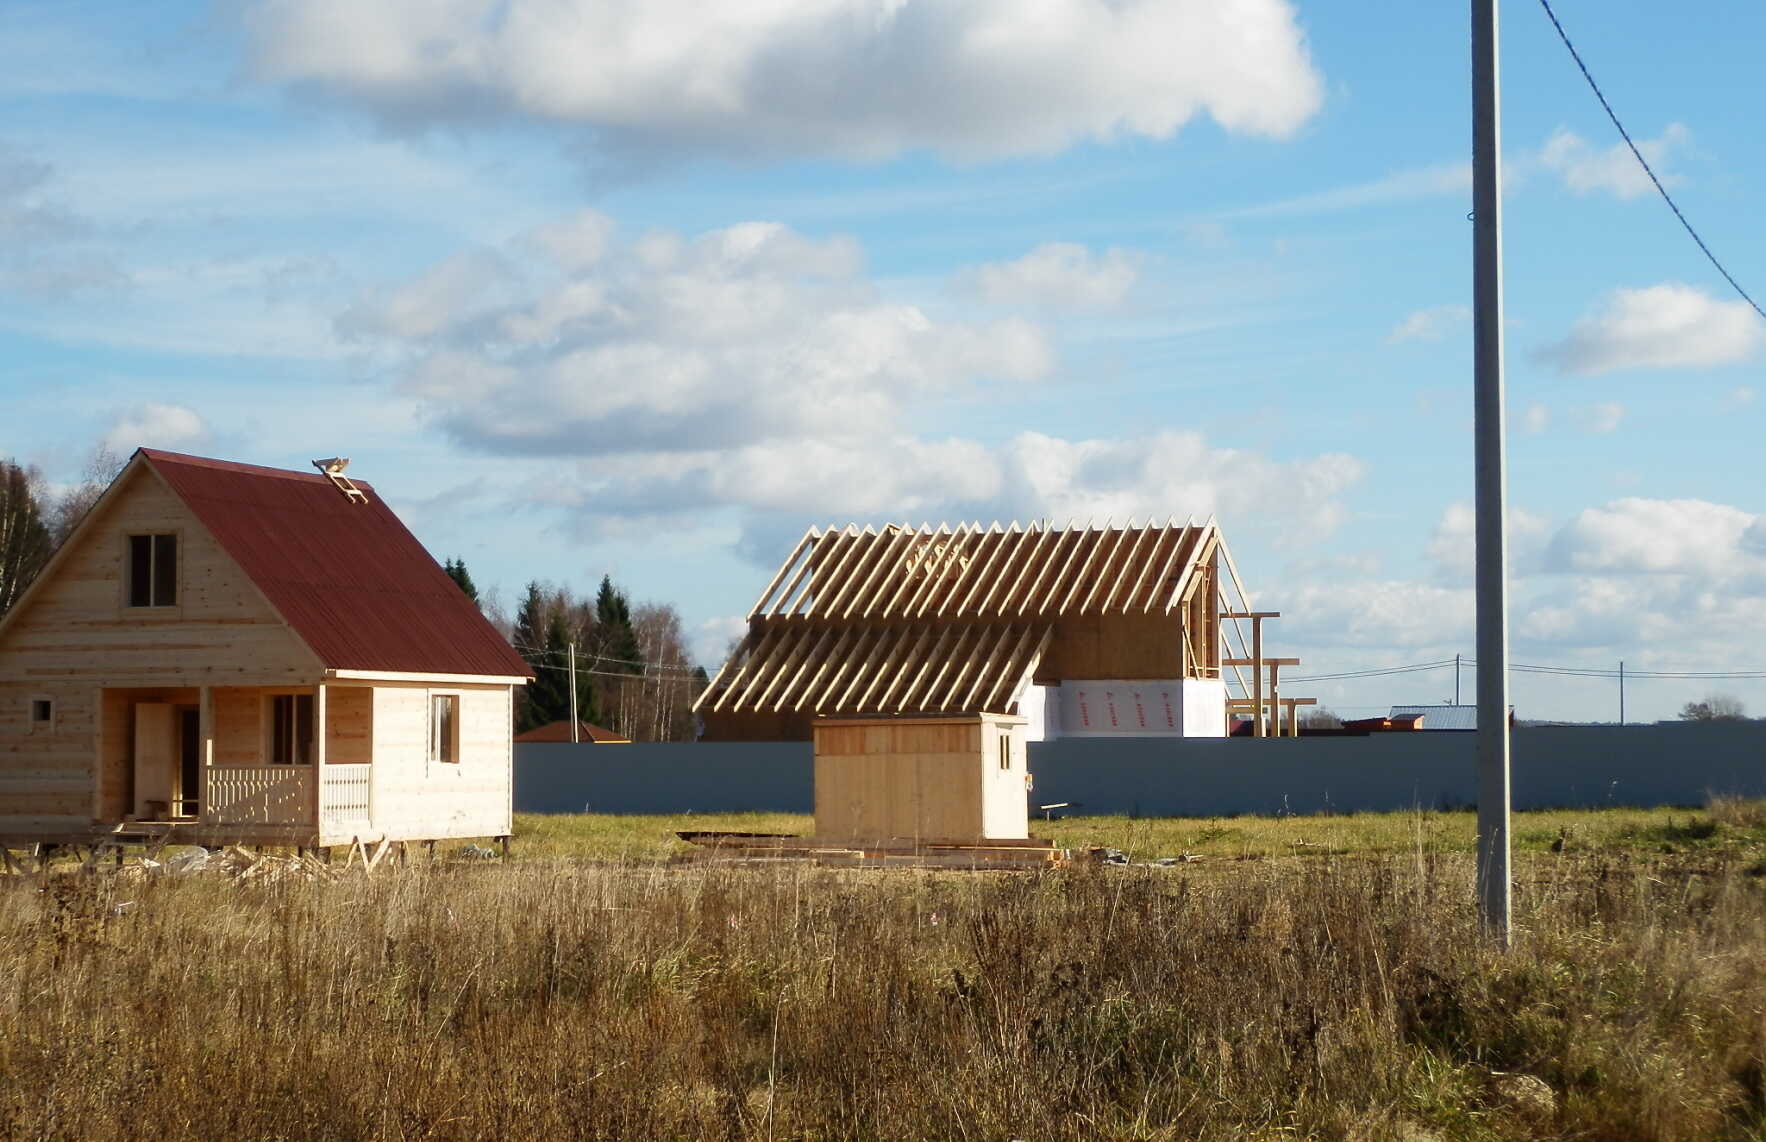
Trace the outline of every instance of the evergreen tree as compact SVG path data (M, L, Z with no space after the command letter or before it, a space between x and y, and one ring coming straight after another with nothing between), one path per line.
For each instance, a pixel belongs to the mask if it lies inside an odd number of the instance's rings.
M598 654L606 669L617 673L643 674L644 657L633 626L629 603L625 595L612 584L610 576L604 576L597 595L596 614L598 633Z
M462 559L452 559L443 564L444 570L449 576L475 605L479 603L479 593Z
M535 679L517 692L516 729L519 734L554 719L546 715L554 706L553 695L541 691L552 672L546 669L545 636L548 601L538 582L530 581L516 615L511 634L511 643L533 671Z

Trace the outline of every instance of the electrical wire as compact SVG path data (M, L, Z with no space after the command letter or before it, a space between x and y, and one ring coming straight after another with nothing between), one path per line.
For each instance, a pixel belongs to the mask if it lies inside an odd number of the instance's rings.
M1605 112L1665 202L1702 252L1735 291L1763 320L1766 314L1717 257L1689 221L1656 174L1613 109L1571 40L1548 0L1539 0L1553 26Z

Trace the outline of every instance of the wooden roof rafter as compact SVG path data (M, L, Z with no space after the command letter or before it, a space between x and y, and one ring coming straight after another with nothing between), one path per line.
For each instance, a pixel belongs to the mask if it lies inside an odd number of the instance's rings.
M958 616L966 613L968 605L989 581L988 573L1001 553L1015 551L1015 537L1020 533L1017 521L1012 521L1007 529L1001 530L996 520L977 546L977 555L969 570L968 579L973 580L953 608L947 608L939 613ZM915 615L923 614L923 609Z
M763 610L771 599L774 591L803 554L806 548L819 539L820 534L817 528L812 525L806 531L790 555L780 567L749 611L747 617L752 619ZM788 596L791 591L788 587L783 595Z
M832 588L831 593L824 595L819 592L807 613L831 617L837 616L842 608L865 586L878 566L890 542L897 538L902 530L901 525L889 524L880 532L867 525L863 532L853 540L853 550L857 552L857 559L844 574L837 570L830 573L821 590Z
M870 617L874 612L874 605L898 579L897 591L903 588L910 577L900 574L900 560L912 550L918 533L915 529L905 527L896 531L882 547L882 553L872 566L861 584L839 616L843 619L851 617L856 609L859 617Z

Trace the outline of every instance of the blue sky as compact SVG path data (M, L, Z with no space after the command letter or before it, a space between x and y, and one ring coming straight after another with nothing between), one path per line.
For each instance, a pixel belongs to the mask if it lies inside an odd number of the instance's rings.
M639 597L674 602L712 660L778 560L810 522L1218 515L1256 603L1285 612L1277 638L1313 674L1436 660L1471 649L1467 14L1454 5L1328 5L1271 0L791 1L709 6L657 0L278 0L258 3L7 4L0 24L0 450L70 481L93 444L153 445L297 468L316 455L349 454L438 556L457 555L507 599L531 577L588 587L610 571ZM1504 25L1507 301L1516 660L1671 671L1766 668L1766 532L1758 454L1765 325L1732 296L1641 179L1537 6L1511 2ZM1666 21L1657 5L1561 0L1559 15L1683 206L1742 280L1766 291L1766 238L1749 210L1766 177L1752 106L1766 10L1698 2ZM1604 718L1617 712L1611 681L1519 675L1513 689L1522 716ZM1345 713L1450 695L1450 670L1309 687ZM1631 717L1663 717L1713 688L1766 711L1766 685L1658 679L1629 688Z

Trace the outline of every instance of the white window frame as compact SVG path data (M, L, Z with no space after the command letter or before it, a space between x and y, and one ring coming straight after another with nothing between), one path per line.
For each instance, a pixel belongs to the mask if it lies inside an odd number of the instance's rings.
M27 733L32 734L42 733L53 736L56 731L58 712L58 704L52 695L42 694L32 694L26 698L26 715ZM49 715L47 721L39 721L36 717L37 703L48 703Z
M293 767L314 765L316 759L318 735L320 731L318 723L318 704L315 693L305 690L292 689L271 691L263 694L260 712L262 735L262 764ZM304 760L284 762L276 762L275 717L275 701L285 698L293 700L293 713L298 717L299 707L298 700L305 696L311 704L312 722L309 740L309 756ZM290 726L295 725L295 718L291 718Z
M426 760L433 764L457 768L461 762L461 721L463 714L463 692L456 690L426 690ZM448 729L447 758L439 755L436 717L437 699L446 699L452 703L452 716Z

